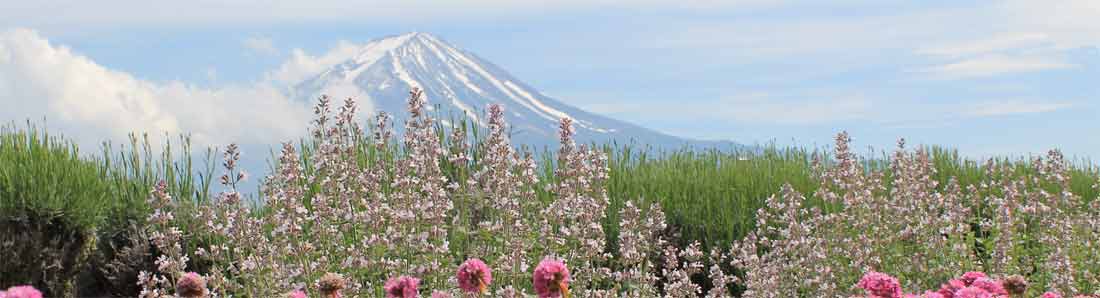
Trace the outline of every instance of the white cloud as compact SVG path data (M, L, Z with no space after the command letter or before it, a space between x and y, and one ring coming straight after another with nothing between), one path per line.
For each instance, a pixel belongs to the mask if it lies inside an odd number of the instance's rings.
M660 27L654 32L639 33L637 40L640 46L674 49L721 49L743 54L748 58L769 57L790 58L797 55L828 55L830 59L860 56L866 62L867 56L894 49L910 50L931 41L953 37L958 25L948 22L927 22L933 19L951 20L965 18L973 18L982 13L966 10L946 10L916 9L902 13L860 14L817 14L799 10L797 6L779 8L775 13L805 13L805 16L786 18L780 17L764 18L692 19L675 22ZM864 8L858 5L837 5L838 9L857 11Z
M1014 50L1049 47L1052 42L1050 36L1044 33L1030 32L1022 32L1020 33L1011 33L1003 34L989 38L978 40L966 40L947 43L938 46L930 47L925 47L917 49L917 54L954 57L993 53Z
M279 54L279 50L274 46L274 42L270 38L262 37L250 37L242 40L242 46L243 46L250 51L261 55L272 56Z
M198 145L213 145L233 142L248 143L267 143L295 138L303 133L310 117L307 103L293 101L272 85L265 83L214 88L202 88L176 81L166 82L143 81L127 73L108 69L62 46L53 45L34 31L25 29L0 31L0 107L0 119L7 121L37 120L45 117L50 128L65 132L83 146L94 146L104 139L122 140L130 132L148 132L155 142L161 142L166 134L173 138L180 133L190 133Z
M1071 63L1065 57L1068 50L1084 47L1100 46L1100 22L1095 22L1100 15L1100 2L1089 0L1066 0L1040 1L1013 0L982 6L990 12L975 18L968 18L963 22L951 22L954 26L967 28L971 35L951 40L929 40L928 43L939 45L922 47L916 50L917 54L952 58L956 60L925 68L918 71L935 74L943 78L966 78L1073 68L1078 66Z
M1100 1L1090 0L1060 0L1042 1L1014 0L1001 3L998 7L1002 21L1011 30L1021 31L1028 30L1035 32L1044 32L1061 47L1100 46L1100 22L1096 21L1100 14Z
M773 7L778 15L795 14L799 17L698 18L675 19L649 32L637 32L632 38L639 46L681 50L718 49L708 51L713 55L721 55L733 61L758 61L762 59L806 59L849 66L855 65L908 64L912 57L899 57L899 53L912 53L928 59L962 58L992 54L1006 54L1002 59L1021 57L1023 64L1035 56L1054 57L1067 49L1100 45L1100 0L1065 0L1043 1L1011 0L979 3L974 5L933 5L921 6L897 5L905 9L890 10L891 4L867 5L859 1L847 1L857 4L830 2L831 11L846 11L842 14L816 12L811 8L802 9L794 5Z
M363 45L356 44L345 41L340 41L334 47L324 54L317 56L310 55L303 50L297 48L292 50L289 60L285 62L277 69L266 74L267 79L273 81L283 83L296 83L308 78L309 76L314 75L326 68L349 59L363 50Z
M967 105L962 111L963 115L975 117L983 117L1013 115L1051 112L1072 107L1072 103L1014 100L1001 100L997 101L986 101Z
M1041 56L1029 56L993 54L935 66L919 69L917 72L930 74L936 77L951 79L985 77L1006 74L1023 73L1039 71L1073 68L1077 66L1055 57Z
M1058 42L1047 33L1031 32L1010 32L983 39L975 40L953 41L934 46L917 49L915 53L928 56L938 61L937 65L920 68L914 72L930 74L937 78L951 79L985 77L1006 74L1023 73L1079 67L1066 59L1064 50L1079 46Z

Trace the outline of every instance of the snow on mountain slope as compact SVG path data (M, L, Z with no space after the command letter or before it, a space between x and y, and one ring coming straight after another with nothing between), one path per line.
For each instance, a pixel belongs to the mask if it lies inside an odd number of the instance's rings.
M661 147L706 144L710 145L733 144L728 142L703 142L674 137L635 125L584 111L546 96L491 63L456 47L430 34L414 32L373 41L362 47L362 51L343 62L332 66L292 87L293 96L303 100L313 100L325 93L335 98L354 97L360 101L369 101L374 109L385 111L394 116L396 123L401 123L407 115L405 108L405 100L410 89L416 87L423 89L430 104L439 109L434 111L445 121L449 114L457 118L464 116L482 126L486 125L483 116L489 104L500 104L504 107L514 143L541 146L554 144L557 139L557 124L559 119L567 117L575 121L578 142L633 142Z

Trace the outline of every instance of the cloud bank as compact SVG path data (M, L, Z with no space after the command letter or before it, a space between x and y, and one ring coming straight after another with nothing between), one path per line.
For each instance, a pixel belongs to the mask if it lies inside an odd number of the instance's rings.
M232 142L263 144L295 138L304 134L309 118L308 102L296 101L289 98L274 84L267 82L211 88L201 88L180 81L158 82L146 81L127 73L109 69L63 46L54 45L34 31L27 29L0 30L0 108L0 120L7 122L21 122L26 119L37 122L45 118L47 129L60 131L73 138L83 147L94 146L105 139L124 140L129 133L148 133L153 142L163 142L165 137L175 138L178 134L190 134L197 145L217 145Z

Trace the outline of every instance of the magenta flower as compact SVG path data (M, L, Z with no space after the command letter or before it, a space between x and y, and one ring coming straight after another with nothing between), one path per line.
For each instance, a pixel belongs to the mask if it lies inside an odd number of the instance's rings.
M886 298L902 298L902 292L899 281L895 278L889 275L882 273L871 271L864 275L856 285L864 290L873 297Z
M466 261L458 268L457 277L460 289L468 293L473 293L484 294L492 280L492 275L491 270L484 262L479 259L474 258Z
M407 276L399 276L401 277L392 278L385 282L384 287L387 297L388 298L414 298L418 296L418 287L421 279Z
M970 272L966 272L959 278L968 286L972 285L974 282L980 278L987 278L988 276L984 273L982 272L972 271Z
M990 279L990 278L983 277L975 280L972 284L973 287L977 287L987 291L988 292L995 295L1007 295L1008 293L1002 284L1002 282Z
M43 296L41 292L32 286L28 285L18 286L12 287L4 291L0 291L0 297L9 298L42 298Z
M976 287L971 286L958 290L954 295L955 298L993 298L994 295L983 289Z
M1062 298L1062 296L1060 294L1052 292L1045 292L1039 297L1042 298Z
M570 280L569 270L563 262L550 258L546 258L539 263L534 272L533 277L533 282L535 290L539 298L553 298L562 297L569 298L568 284Z
M945 298L953 298L956 292L961 289L967 286L962 280L956 279L952 279L945 284L941 286L941 289L937 292Z

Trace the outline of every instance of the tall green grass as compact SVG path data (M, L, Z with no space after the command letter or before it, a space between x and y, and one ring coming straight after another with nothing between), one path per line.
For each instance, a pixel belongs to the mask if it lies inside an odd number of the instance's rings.
M112 261L100 257L113 258L117 240L126 243L133 226L142 226L150 211L145 201L156 182L165 180L174 195L182 201L205 201L209 192L209 177L213 170L213 163L206 163L206 171L196 170L192 162L190 144L188 138L181 138L179 150L169 143L159 147L152 147L146 137L131 136L130 142L116 148L105 143L99 152L84 152L74 143L63 136L54 134L28 123L24 128L10 124L0 126L0 230L7 232L0 236L4 249L0 249L0 283L30 283L44 290L51 297L70 297L78 295L75 291L83 287L76 284L79 276L85 273L95 274L94 265ZM36 264L53 264L45 268L38 268Z
M202 170L197 171L191 157L191 146L188 138L182 136L178 150L169 142L158 148L153 148L146 137L131 136L130 143L115 148L106 142L98 153L82 152L76 144L61 135L54 135L29 124L23 128L8 124L0 128L0 214L7 217L58 218L83 229L102 228L106 222L120 218L143 217L147 211L145 201L153 185L162 180L167 182L173 194L198 201L208 198L210 183L209 178L214 169L212 161L205 163Z
M610 237L617 237L618 215L625 201L632 200L646 204L659 203L665 211L670 225L680 233L684 241L701 241L705 247L726 245L746 234L753 226L754 214L765 198L774 193L786 182L801 191L811 192L816 189L811 170L811 152L799 149L784 150L769 148L761 151L743 150L726 151L712 150L701 151L683 150L656 152L628 147L604 146L604 150L609 156L611 169L608 190L611 204L606 225L612 232Z

